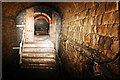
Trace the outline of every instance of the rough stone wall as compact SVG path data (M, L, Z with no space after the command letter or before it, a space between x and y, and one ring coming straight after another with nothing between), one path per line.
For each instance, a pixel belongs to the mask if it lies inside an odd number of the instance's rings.
M5 68L9 66L10 68L10 65L14 65L14 64L18 57L15 56L19 54L17 53L19 52L15 53L16 51L15 52L12 48L19 45L17 45L18 41L17 43L18 40L17 37L18 37L17 33L16 22L16 17L19 12L32 4L36 4L34 3L17 3L12 2L8 3L2 3L2 56L3 68Z
M76 3L72 2L74 3L61 3L60 6L62 7L60 7L63 12L62 23L61 33L62 37L61 36L60 51L61 57L63 61L67 66L68 71L72 71L76 73L82 72L82 73L84 72L84 68L83 67L85 66L84 63L86 64L87 59L86 59L76 50L82 47L76 46L75 42L78 44L83 45L97 51L98 52L102 54L107 57L106 58L102 60L104 60L107 58L114 59L119 52L119 38L118 34L119 30L119 20L118 3L116 2L98 2L100 3L94 2L82 2ZM115 74L119 74L119 68L115 66L120 64L110 64L112 72ZM88 54L88 55L93 57L92 53L85 52ZM114 70L113 68L114 66Z
M76 3L78 2L73 2L69 3L48 3L49 5L53 5L57 4L57 5L60 9L63 16L62 17L61 39L60 46L60 54L62 59L66 66L67 65L68 65L67 68L69 71L72 71L77 74L85 73L84 70L87 59L86 59L75 49L79 49L79 46L76 46L76 44L74 44L74 40L75 41L79 44L87 46L100 52L106 56L111 59L115 58L115 57L119 50L118 29L119 24L118 3L115 2L111 3L106 2L102 3L93 2L89 3L83 2ZM14 54L11 52L13 52L12 47L15 46L16 37L15 24L16 24L15 19L18 13L22 10L32 5L37 4L35 3L19 3L15 2L17 3L2 3L2 56L4 65L5 63L7 64L11 61L12 61ZM112 72L115 74L119 74L118 65L114 64L112 65L110 64ZM91 53L88 53L89 56L91 56Z
M12 48L14 45L15 47L16 39L16 35L17 37L16 33L15 28L16 30L15 24L15 20L6 18L4 18L2 23L7 25L3 25L2 28L2 45L3 43L2 47L2 51L3 55L2 53L3 58L2 56L3 60L4 61L6 61L2 64L4 65L8 59L9 62L10 60L11 62L11 58L14 58L11 56L15 55L11 53L13 53ZM14 24L14 25L13 26L13 24ZM7 28L6 29L6 27L7 27Z
M56 51L57 53L58 51L58 49L59 45L58 47L59 43L59 37L61 24L61 19L59 15L58 16L58 12L57 14L54 10L52 13L52 23L50 27L50 34L51 40L54 44Z

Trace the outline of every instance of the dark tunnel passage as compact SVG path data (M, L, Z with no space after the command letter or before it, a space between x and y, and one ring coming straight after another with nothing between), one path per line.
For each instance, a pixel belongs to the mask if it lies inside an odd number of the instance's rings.
M34 19L35 17L34 28L35 26L34 32L35 36L38 32L38 36L40 34L48 34L49 33L49 29L50 25L49 22L50 22L48 18L46 16L42 15L38 15L40 14L36 15L35 15Z
M45 21L47 20L41 19L40 19L36 21L35 24L35 31L34 31L36 35L38 31L40 34L40 30L41 32L44 31L43 34L48 34L49 26L49 24Z
M2 80L30 79L31 80L61 80L65 79L74 80L86 80L90 79L95 80L119 80L119 71L120 73L119 64L119 30L119 7L118 9L119 3L117 2L38 2L3 2L2 5Z

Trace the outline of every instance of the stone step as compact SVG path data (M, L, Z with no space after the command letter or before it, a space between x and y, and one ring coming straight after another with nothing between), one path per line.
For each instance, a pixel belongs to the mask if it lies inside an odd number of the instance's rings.
M32 66L21 66L21 68L34 69L41 69L45 70L46 69L51 70L55 70L55 68L53 67L44 67Z
M55 49L53 48L45 48L33 47L35 48L30 47L27 47L23 48L23 53L26 52L45 52L49 53L50 52L55 52Z
M54 58L55 59L56 58L56 54L54 53L22 53L22 57L25 58Z
M56 60L55 59L47 58L22 58L22 63L25 64L43 64L41 63L48 64L56 64Z
M55 64L21 64L21 67L26 68L38 68L47 69L54 68L55 70Z
M42 44L34 43L27 43L29 44L24 44L23 47L50 47L54 48L54 44L52 43L40 43Z
M37 35L39 36L35 35L34 38L36 40L50 40L50 36L48 35Z
M52 41L48 39L44 40L34 40L34 43L52 43Z
M52 44L54 43L50 40L35 40L32 42L23 42L26 44L40 44L44 43L47 44L51 44L52 42Z

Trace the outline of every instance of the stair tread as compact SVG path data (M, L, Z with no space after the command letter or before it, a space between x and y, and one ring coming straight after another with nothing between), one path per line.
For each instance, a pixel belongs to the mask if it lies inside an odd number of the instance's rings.
M55 59L45 58L22 58L22 63L56 63L56 60Z
M44 59L55 59L55 57L23 57L21 58L32 59L30 58L35 59L39 59L37 58Z
M22 54L27 54L25 53L32 54L47 54L45 53L55 54L55 52L22 52Z
M24 47L23 52L55 52L55 49L53 48L41 48L35 47L37 48L28 47L26 48L25 49Z
M22 56L24 58L32 58L30 57L34 58L32 57L39 58L56 58L56 54L54 53L50 54L52 53L23 53Z
M42 35L38 36L34 36L34 42L25 42L23 43L23 47L21 55L21 59L22 63L20 64L21 68L29 69L30 68L35 69L48 70L52 69L51 70L56 68L56 56L55 52L54 45L50 39L50 36L48 35Z
M53 42L52 41L48 41L46 40L46 41L39 41L39 40L37 41L36 39L35 41L32 42L24 42L24 44L36 44L36 43L41 43L42 44L42 43L52 43L53 44ZM43 42L41 43L41 42Z
M33 66L21 66L21 68L30 68L34 69L32 68L43 69L49 69L47 70L52 69L57 69L54 67L45 67Z
M40 44L33 42L35 43L24 43L24 47L54 47L54 44L52 42L48 43L38 43Z
M51 65L56 65L56 63L21 63L20 65L32 64L37 65L37 64L42 65L48 64Z
M55 64L21 64L21 66L25 66L26 68L26 66L33 67L55 67Z

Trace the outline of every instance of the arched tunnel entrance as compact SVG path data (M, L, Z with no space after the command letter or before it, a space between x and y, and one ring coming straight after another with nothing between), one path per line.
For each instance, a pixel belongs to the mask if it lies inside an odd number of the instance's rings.
M15 3L3 3L2 6L3 7L2 12L3 19L2 24L3 24L2 31L3 32L2 37L3 65L3 79L31 79L35 80L36 79L41 80L39 79L47 80L51 79L60 80L66 79L75 80L86 80L90 79L95 80L119 80L119 34L119 19L118 2L105 2L101 3L97 2L72 2L66 3L62 2L58 3L57 2L47 3L32 3L26 2L20 3L13 2Z
M36 35L39 34L37 35L44 34L49 34L49 30L50 24L51 21L49 16L46 14L47 15L42 15L46 13L39 12L39 15L38 13L34 13L38 15L35 15L34 20L35 21L34 24L35 29L34 30L34 34ZM40 15L40 13L41 13L41 14ZM49 18L48 19L48 17L49 17Z
M35 25L34 34L37 35L44 34L48 34L49 32L49 24L46 20L41 18L42 19L37 19L39 20L35 21Z
M18 28L18 34L22 33L18 39L20 42L20 47L19 52L20 56L19 63L21 69L25 70L24 72L28 74L29 70L31 70L30 74L32 74L34 73L34 76L38 74L40 74L38 75L45 74L40 77L42 78L46 76L49 78L57 78L59 73L60 76L60 63L59 65L60 60L58 54L59 40L60 42L59 36L60 36L61 18L59 14L54 10L49 7L45 6L40 6L34 6L26 9L18 14L16 21L17 21L17 27L23 25L21 32L19 29L22 27ZM51 74L55 76L54 77L52 76L51 75ZM36 70L37 70L39 71L36 72ZM38 78L37 75L36 78ZM35 71L35 73L33 72ZM33 73L31 73L32 71Z

